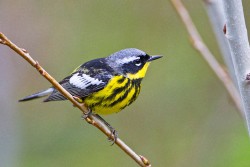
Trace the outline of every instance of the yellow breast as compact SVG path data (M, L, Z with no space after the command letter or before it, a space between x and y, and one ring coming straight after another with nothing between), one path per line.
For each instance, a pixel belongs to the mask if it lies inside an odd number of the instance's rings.
M123 76L114 76L109 82L105 88L89 96L84 99L84 103L95 113L100 114L110 114L115 113L120 111L124 108L129 105L138 97L140 90L140 85L141 79L136 79L132 80Z

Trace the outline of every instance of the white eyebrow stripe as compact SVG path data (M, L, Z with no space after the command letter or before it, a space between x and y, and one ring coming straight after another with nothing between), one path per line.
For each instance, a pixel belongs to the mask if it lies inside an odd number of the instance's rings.
M77 73L73 75L69 80L70 84L71 84L81 89L84 89L91 85L99 85L103 83L104 83L104 82L96 78L90 77L90 76L86 74L82 74L82 76L77 75L80 73Z
M118 60L117 64L118 63L121 64L125 64L133 61L136 60L140 59L140 57L125 57L122 59Z

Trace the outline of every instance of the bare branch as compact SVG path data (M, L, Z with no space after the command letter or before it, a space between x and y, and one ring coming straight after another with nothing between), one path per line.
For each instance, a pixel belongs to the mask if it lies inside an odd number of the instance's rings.
M69 100L73 103L73 105L79 108L83 113L84 114L88 113L88 109L86 108L84 104L78 103L71 94L64 89L54 78L45 71L39 63L32 58L26 50L21 48L17 46L8 39L4 34L0 32L0 43L6 45L16 52L18 54L21 56L34 67L38 70L41 75L45 78L61 93ZM145 167L150 167L151 165L148 160L144 157L135 153L131 148L124 143L121 139L117 138L115 142L124 152L137 162L140 166ZM114 135L113 137L112 133L108 127L94 115L90 115L84 119L86 120L86 121L96 127L105 134L105 135L114 140Z
M200 53L212 69L220 80L223 83L229 94L233 100L241 115L244 116L243 110L239 94L232 81L225 70L222 67L215 58L204 43L201 38L195 26L190 17L188 12L182 3L181 0L171 0L172 3L183 22L186 27L191 39L192 44L195 49Z
M241 96L244 108L245 116L247 123L249 135L250 135L250 92L249 94L250 86L248 79L247 81L250 71L250 51L247 31L244 16L242 4L243 3L239 0L231 0L229 1L222 1L223 5L225 14L226 21L225 23L226 27L226 31L225 36L229 44L232 58L235 71L236 78L238 82L239 89Z
M231 56L231 54L228 42L225 37L224 34L226 34L226 29L224 11L222 3L222 1L212 0L204 0L206 9L214 32L216 37L225 63L228 68L229 73L234 82L235 85L237 85L237 90L238 88L238 84L236 79L235 72Z

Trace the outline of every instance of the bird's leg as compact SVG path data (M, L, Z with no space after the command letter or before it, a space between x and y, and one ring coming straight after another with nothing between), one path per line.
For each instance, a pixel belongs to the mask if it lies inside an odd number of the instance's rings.
M112 146L116 141L118 137L118 132L107 122L99 115L97 114L95 114L97 118L101 121L110 129L111 133L111 134L108 138L109 141L112 141L112 145L111 143ZM91 124L91 121L88 121L88 117L92 114L93 114L91 110L92 109L88 109L88 112L83 114L82 117L82 119L84 119ZM74 99L79 103L83 103L83 100L80 98L76 96L73 96ZM113 135L113 140L112 138Z
M97 118L101 121L110 129L111 133L111 134L108 138L108 140L112 142L111 146L112 145L116 142L116 141L118 137L118 132L107 122L99 115L97 114L95 114ZM113 140L112 138L113 135Z

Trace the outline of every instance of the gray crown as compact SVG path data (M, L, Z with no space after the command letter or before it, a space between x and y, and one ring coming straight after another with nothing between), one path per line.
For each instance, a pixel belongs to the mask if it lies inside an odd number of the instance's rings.
M118 68L122 65L130 62L131 61L132 61L138 58L138 56L142 55L146 55L146 53L145 52L135 48L126 48L128 49L124 49L114 53L107 57L106 59L109 65L114 68Z

